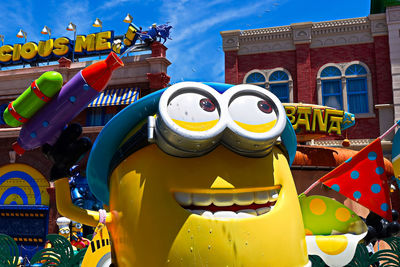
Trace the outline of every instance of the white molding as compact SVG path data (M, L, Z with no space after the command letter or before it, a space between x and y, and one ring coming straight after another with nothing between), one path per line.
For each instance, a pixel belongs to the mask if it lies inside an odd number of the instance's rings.
M267 77L265 72L262 70L256 69L252 69L254 70L249 71L245 76L243 80L243 84L246 84L246 81L248 77L249 76L254 73L259 73L263 75L265 79L266 82L267 81ZM262 84L265 84L265 82L263 83L259 83ZM258 84L258 83L254 83L257 84Z
M270 82L269 79L272 73L276 71L281 71L285 72L288 76L289 97L289 103L293 102L293 90L294 92L293 85L293 80L291 75L289 71L281 67L278 67L278 68L263 70L258 69L254 69L250 71L244 76L243 83L246 84L246 79L247 81L248 76L254 73L259 73L263 75L265 79L265 82L261 83L251 83L256 85L263 86L265 89L269 90L269 85L272 84L286 83L286 81L284 82Z
M374 41L373 36L388 35L388 27L385 14L377 14L366 17L353 18L329 21L317 22L294 23L290 25L284 26L245 30L223 31L221 33L224 51L230 51L235 50L240 55L274 52L279 51L288 51L295 50L295 44L310 43L310 48L337 46L354 44L371 43Z
M337 79L340 78L342 85L342 96L343 110L348 111L347 92L347 87L346 78L367 77L368 105L368 113L358 113L354 114L356 118L372 118L376 117L375 112L374 114L373 94L372 81L370 69L367 64L360 61L350 61L352 62L336 63L328 63L324 65L318 70L316 79L317 83L318 104L322 106L322 84L321 80ZM354 64L358 64L362 66L366 69L367 73L366 75L358 75L346 76L345 73L347 68ZM341 72L341 76L336 78L321 78L321 74L324 68L331 66L338 68Z

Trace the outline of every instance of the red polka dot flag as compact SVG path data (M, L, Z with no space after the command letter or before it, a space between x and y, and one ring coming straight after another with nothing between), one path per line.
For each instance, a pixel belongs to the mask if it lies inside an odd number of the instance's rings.
M389 191L389 186L384 168L384 163L382 149L380 139L378 138L359 152L354 156L327 174L319 180L321 182L332 189L349 198L354 200L387 220L392 221L391 206Z

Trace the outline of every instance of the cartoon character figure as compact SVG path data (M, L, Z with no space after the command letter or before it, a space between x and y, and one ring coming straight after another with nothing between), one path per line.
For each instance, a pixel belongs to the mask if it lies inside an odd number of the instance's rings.
M207 84L186 82L174 85L164 91L158 91L125 108L105 127L97 139L89 158L87 174L90 187L98 199L110 206L106 222L111 234L116 260L120 266L193 266L198 265L221 266L234 265L257 266L306 266L308 262L304 228L298 199L290 168L296 149L295 133L287 119L283 106L273 94L257 86L245 85ZM68 182L65 178L56 181L57 206L60 212L80 222L94 226L98 220L98 213L70 207Z
M56 222L59 228L59 235L60 235L70 240L70 232L69 225L71 221L71 220L65 217L61 217L57 218Z
M71 244L78 249L82 249L86 247L90 244L90 241L87 239L83 237L83 231L82 224L78 222L74 221L72 221L72 227L71 240Z

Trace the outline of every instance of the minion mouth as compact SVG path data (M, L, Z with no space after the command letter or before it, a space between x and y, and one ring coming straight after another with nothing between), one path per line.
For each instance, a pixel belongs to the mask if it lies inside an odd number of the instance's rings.
M238 219L254 217L266 214L273 209L278 199L281 188L281 186L274 186L263 190L259 190L240 192L234 189L228 190L220 190L216 189L208 192L195 193L174 191L174 198L180 205L182 207L191 213L204 217L214 219Z

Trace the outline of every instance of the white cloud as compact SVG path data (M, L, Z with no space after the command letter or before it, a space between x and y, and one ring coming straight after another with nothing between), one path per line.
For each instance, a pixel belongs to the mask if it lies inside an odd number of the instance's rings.
M219 31L224 29L224 25L228 25L236 20L249 17L259 13L265 7L266 2L257 2L250 5L244 3L242 7L234 1L226 1L218 0L203 2L205 1L169 0L165 0L161 8L162 12L173 27L171 35L172 41L167 42L168 48L167 56L173 64L169 68L169 73L173 81L188 80L206 79L212 81L224 82L224 53L217 48L221 45Z

